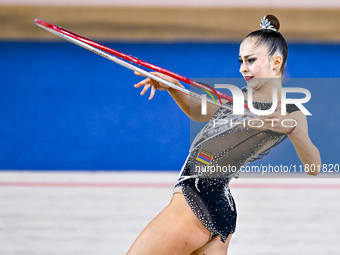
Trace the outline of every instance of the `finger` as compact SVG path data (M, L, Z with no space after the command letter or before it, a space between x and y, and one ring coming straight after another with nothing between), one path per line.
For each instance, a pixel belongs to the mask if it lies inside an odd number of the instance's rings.
M149 78L147 78L138 83L133 86L136 88L138 88L145 85L150 83L151 81L151 79Z
M164 79L165 76L161 73L155 72L149 72L152 74L162 79ZM156 87L156 88L160 88L159 87L160 82L152 79L151 80L152 85Z
M146 84L143 89L141 93L140 94L140 95L144 95L148 89L149 89L151 85L150 84Z
M152 72L150 73L166 81L168 81L174 83L174 79L168 76L158 72ZM163 85L165 84L163 83L162 83Z
M162 77L164 75L162 73L154 72L149 72L149 73L159 77ZM139 76L143 76L145 77L147 76L136 71L134 71L134 74Z
M146 76L136 71L134 71L134 74L140 76L144 76L144 77Z
M156 76L160 77L164 74L157 72L149 72L152 74Z
M149 101L150 100L154 97L155 93L156 90L154 86L151 87L151 92L149 97Z

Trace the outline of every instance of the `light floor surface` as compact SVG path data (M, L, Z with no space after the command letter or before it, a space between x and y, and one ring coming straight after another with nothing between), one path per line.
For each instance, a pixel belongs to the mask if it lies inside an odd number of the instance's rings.
M27 172L1 171L0 176L0 255L40 255L47 254L78 255L107 254L124 255L137 236L152 218L156 216L170 201L172 194L172 187L177 177L177 172ZM234 255L281 254L299 255L340 254L340 178L245 178L241 177L231 181L231 190L237 205L238 219L236 232L232 238L228 254Z

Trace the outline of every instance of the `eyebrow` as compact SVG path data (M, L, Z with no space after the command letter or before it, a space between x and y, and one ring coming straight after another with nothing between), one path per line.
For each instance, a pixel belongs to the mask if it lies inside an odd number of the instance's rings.
M250 54L243 57L246 58L247 58L255 54ZM238 57L241 58L241 56Z

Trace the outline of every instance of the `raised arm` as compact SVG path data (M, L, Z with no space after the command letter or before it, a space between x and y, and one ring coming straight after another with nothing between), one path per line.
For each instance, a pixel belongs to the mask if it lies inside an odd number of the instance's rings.
M150 101L155 95L156 89L161 90L167 90L172 97L185 114L193 120L199 122L204 122L209 121L212 116L219 107L211 104L207 104L207 115L201 115L201 102L199 99L191 97L184 93L169 87L166 85L153 80L149 78L147 78L142 81L134 85L137 88L144 86L143 91L139 94L144 95L151 86L151 92L149 98ZM156 72L151 73L159 77L175 84L181 87L184 87L179 81L169 76ZM138 73L134 74L142 76Z

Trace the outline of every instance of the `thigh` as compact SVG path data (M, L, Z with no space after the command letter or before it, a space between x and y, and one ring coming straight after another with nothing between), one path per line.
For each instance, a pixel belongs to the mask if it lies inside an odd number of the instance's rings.
M209 240L210 233L199 220L193 212L182 194L174 194L170 204L148 224L138 237L126 255L159 255L157 254L164 255L188 255L204 245Z
M190 254L193 255L226 255L228 250L229 244L232 234L230 234L227 239L225 243L222 242L219 235L215 237L197 250Z

